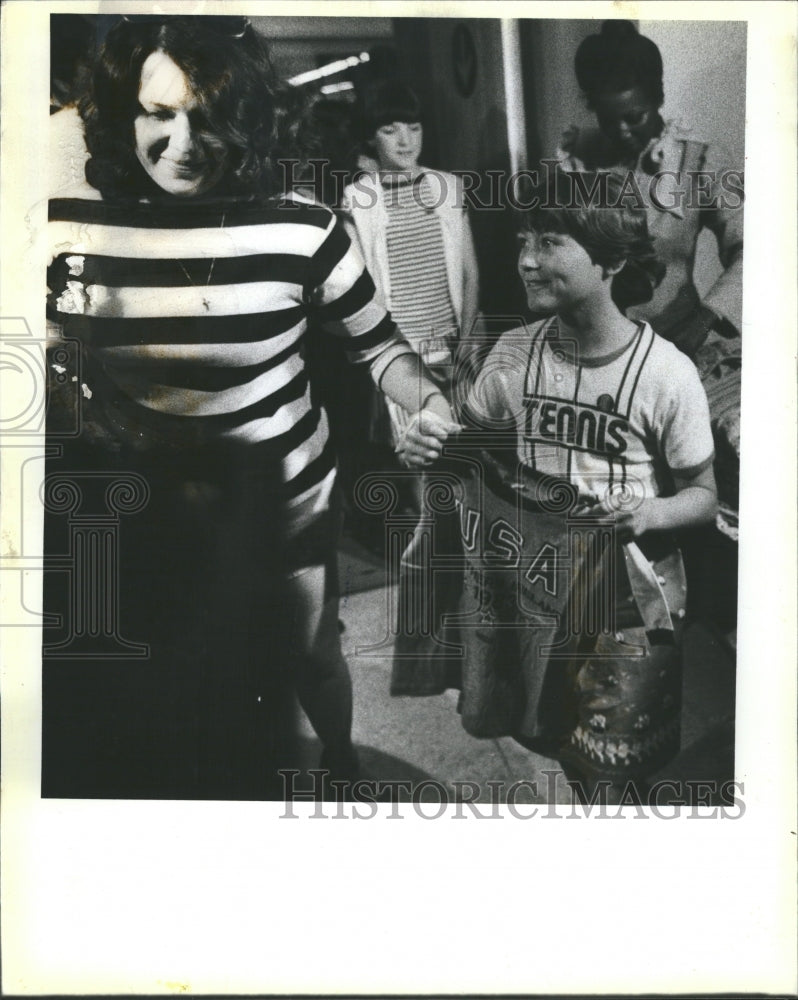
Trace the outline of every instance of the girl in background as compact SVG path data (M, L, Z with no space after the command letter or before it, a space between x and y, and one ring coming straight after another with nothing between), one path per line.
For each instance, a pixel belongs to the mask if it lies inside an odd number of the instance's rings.
M429 367L439 391L448 398L451 390L455 349L459 339L470 336L478 313L478 271L462 186L456 176L419 165L423 141L423 111L412 89L396 81L381 81L366 92L363 103L362 132L367 153L379 167L364 173L345 190L343 207L348 231L361 252L377 287L379 300L391 313L400 330ZM372 430L373 436L397 446L411 415L392 400L386 400L391 431Z

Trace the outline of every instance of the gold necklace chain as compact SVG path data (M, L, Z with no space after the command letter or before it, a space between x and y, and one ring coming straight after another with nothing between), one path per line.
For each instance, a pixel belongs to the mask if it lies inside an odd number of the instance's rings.
M178 264L186 277L190 285L197 287L197 283L192 278L182 261L178 259ZM205 288L210 284L217 259L215 256L211 262L207 278L205 284ZM219 229L224 229L226 217L226 212L223 212Z

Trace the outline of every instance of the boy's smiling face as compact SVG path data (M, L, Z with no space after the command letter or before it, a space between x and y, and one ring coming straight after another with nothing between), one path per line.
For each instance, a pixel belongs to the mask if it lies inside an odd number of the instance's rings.
M541 233L526 231L520 235L521 244L517 268L525 286L528 306L534 313L548 313L569 312L597 297L609 294L611 277L602 266L594 263L582 245L566 234L545 231Z

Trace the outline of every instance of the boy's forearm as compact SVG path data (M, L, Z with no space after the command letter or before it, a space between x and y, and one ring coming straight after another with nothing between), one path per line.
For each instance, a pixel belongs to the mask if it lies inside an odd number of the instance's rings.
M647 530L662 531L696 526L713 521L717 511L717 496L715 492L702 486L686 487L673 497L655 498L648 502L649 508L647 512Z

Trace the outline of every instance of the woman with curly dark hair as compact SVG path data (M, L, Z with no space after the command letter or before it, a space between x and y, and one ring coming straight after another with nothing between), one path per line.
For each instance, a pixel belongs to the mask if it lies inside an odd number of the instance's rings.
M240 18L154 18L128 19L109 34L94 71L94 85L80 105L91 159L86 171L87 181L107 198L161 196L163 192L179 197L193 197L213 187L216 195L274 194L283 190L284 180L280 158L296 151L301 142L302 111L290 89L280 84L272 70L265 41ZM200 147L219 172L205 171L202 182L195 186L190 176L169 177L170 155L161 156L161 146L173 120L166 110L141 113L140 88L159 85L156 73L168 60L179 68L192 95L192 114Z
M50 320L64 331L82 393L80 434L48 468L48 475L137 475L147 506L120 529L119 607L108 601L102 614L118 616L94 630L106 644L69 661L45 661L43 788L50 795L153 795L157 797L262 797L276 792L267 782L277 760L275 742L284 731L285 689L294 688L324 747L322 762L332 776L350 780L358 774L351 738L352 686L339 643L335 565L335 465L325 412L316 399L305 363L305 334L312 319L338 339L351 361L367 364L381 389L416 414L401 445L406 463L423 465L436 455L453 425L448 405L376 298L373 282L332 211L284 190L281 157L299 158L300 119L272 75L264 43L243 18L126 17L110 31L99 58L90 93L81 105L90 157L83 188L51 201ZM145 661L124 660L119 629L150 649ZM65 613L59 648L70 647L75 617ZM47 535L52 553L59 526L51 516ZM59 432L52 412L49 433Z

